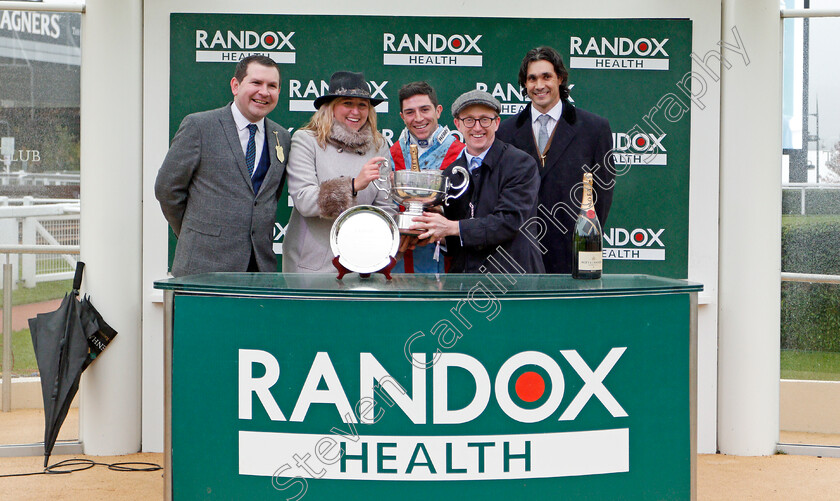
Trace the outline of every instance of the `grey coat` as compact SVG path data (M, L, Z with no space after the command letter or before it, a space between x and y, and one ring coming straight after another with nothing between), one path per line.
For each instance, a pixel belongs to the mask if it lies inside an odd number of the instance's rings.
M178 239L172 270L174 276L223 271L246 271L253 251L259 271L276 271L276 257L271 243L279 194L290 147L290 136L288 131L269 119L265 119L266 142L270 159L270 166L259 192L254 193L232 112L229 105L218 109L191 114L182 121L157 176L154 190L163 212ZM278 142L283 152L281 161L276 147Z
M344 209L358 205L376 205L393 214L396 207L385 192L378 191L372 182L355 197L351 196L350 180L358 174L365 163L372 157L381 156L388 158L388 147L384 143L378 150L370 149L362 155L351 148L340 149L328 143L325 149L318 145L314 133L307 130L297 130L292 137L292 152L288 166L288 187L294 206L283 244L283 272L320 272L331 273L337 271L332 264L333 255L330 248L329 239L331 228L336 216ZM326 211L324 206L324 190L329 190L340 202ZM387 179L390 172L390 167L383 167L381 177ZM379 184L387 189L388 184Z

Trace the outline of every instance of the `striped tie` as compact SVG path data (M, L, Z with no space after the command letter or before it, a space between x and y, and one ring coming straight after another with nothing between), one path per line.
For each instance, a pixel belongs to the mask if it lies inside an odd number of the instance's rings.
M253 176L254 170L254 166L256 153L255 138L255 134L257 130L257 124L249 124L247 127L250 133L245 156L247 169L248 169L249 176Z

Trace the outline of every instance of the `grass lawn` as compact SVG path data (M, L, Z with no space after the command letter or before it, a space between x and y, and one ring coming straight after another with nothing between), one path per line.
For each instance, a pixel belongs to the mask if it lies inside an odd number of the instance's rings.
M12 300L13 306L17 305L41 302L64 297L65 293L70 292L72 287L72 279L67 280L44 282L39 283L33 288L20 287L12 293Z
M12 372L12 376L29 376L38 375L37 363L35 357L29 329L13 332L12 337L12 353L13 357ZM0 353L2 353L3 341L3 336L0 334ZM2 369L2 356L0 356L0 372Z
M809 380L840 381L840 353L832 352L811 352L795 350L781 350L781 379L798 379Z
M798 223L802 224L813 223L840 222L840 215L800 215L782 215L782 224L794 224Z

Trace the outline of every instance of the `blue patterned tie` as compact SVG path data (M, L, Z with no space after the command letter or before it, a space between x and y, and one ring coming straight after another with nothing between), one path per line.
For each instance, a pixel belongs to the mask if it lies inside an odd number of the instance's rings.
M480 174L480 168L482 161L482 159L478 157L473 157L470 163L469 169L473 177L474 182L478 181Z
M250 133L245 156L247 169L248 169L249 176L253 176L255 159L256 152L255 139L255 134L257 130L257 124L249 124L247 127Z
M481 177L481 159L477 157L473 157L470 161L470 175L472 175L472 182L474 186L478 186L478 182Z

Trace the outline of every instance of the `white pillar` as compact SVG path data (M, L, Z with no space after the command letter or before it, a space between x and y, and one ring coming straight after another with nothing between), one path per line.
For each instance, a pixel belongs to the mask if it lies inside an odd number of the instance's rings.
M722 74L720 165L719 356L718 447L722 453L737 455L769 455L774 453L779 434L779 365L781 189L780 185L781 125L780 17L778 0L723 0L722 39L726 42L734 42L733 26L737 31L749 58L749 65ZM739 63L743 62L742 56L731 50L723 49L723 56Z
M138 452L141 446L141 282L142 78L142 0L87 0L82 22L81 108L81 258L87 264L83 289L91 294L92 302L119 334L99 358L84 373L81 386L80 435L86 454L107 455Z

